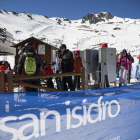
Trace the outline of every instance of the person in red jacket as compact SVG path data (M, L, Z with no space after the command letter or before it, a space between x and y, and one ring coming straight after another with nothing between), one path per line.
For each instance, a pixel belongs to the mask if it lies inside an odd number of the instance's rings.
M82 60L80 56L80 51L78 50L76 51L75 52L73 59L74 64L74 68L73 72L81 72L81 67L83 67L82 62ZM74 76L74 83L75 89L77 86L77 90L80 90L80 76Z
M44 61L44 65L42 67L44 74L53 74L53 70L51 68L47 63L47 61ZM52 78L47 78L47 87L52 88L54 88L54 85L52 81Z
M11 72L11 67L8 61L4 61L0 61L0 66L1 66L3 62L6 62L7 63L7 67Z
M122 52L122 54L118 61L117 60L117 64L120 68L119 69L119 86L122 86L122 83L125 87L127 84L127 74L129 69L130 71L131 67L130 64L131 66L132 62L131 57L129 57L126 50L124 49Z
M0 65L0 71L4 71L5 73L5 92L7 92L7 72L11 70L10 64L6 61L2 61Z

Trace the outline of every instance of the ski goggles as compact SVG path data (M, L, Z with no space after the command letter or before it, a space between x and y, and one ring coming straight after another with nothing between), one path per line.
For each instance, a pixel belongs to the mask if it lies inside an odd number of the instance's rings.
M79 56L81 54L77 53L76 52L75 56Z
M62 54L60 52L56 52L56 54Z

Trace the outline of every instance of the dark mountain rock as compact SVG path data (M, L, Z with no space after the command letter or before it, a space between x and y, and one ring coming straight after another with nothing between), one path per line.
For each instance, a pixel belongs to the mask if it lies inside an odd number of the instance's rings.
M115 22L107 22L107 24L113 24Z
M89 13L82 18L82 19L86 20L84 21L90 20L94 17L96 16L92 13Z
M114 30L121 30L121 28L116 27L114 28L112 29Z
M105 19L98 18L99 21L104 21L105 23Z
M97 16L99 17L97 18L102 18L106 15L104 13L100 12L99 12Z
M1 13L2 13L1 9L0 12Z
M107 19L111 19L115 16L110 13L108 11L105 16L106 19L109 20Z
M17 33L20 33L22 31L19 30L17 30L13 32Z
M63 21L68 21L70 23L72 22L67 18L63 18Z
M28 14L27 12L23 12L21 13Z
M85 18L84 20L83 18L81 23L85 23Z
M61 25L62 21L60 18L56 18L58 24Z
M82 18L82 23L84 23L84 22L89 20L89 23L92 24L92 23L95 24L99 21L97 17L92 13L89 13Z
M67 18L63 18L63 21L71 21Z
M20 13L13 11L12 12L13 15L18 15Z
M100 21L99 20L96 16L89 20L89 23L92 24L92 23L95 24Z
M45 16L43 17L47 18L49 17Z
M31 15L26 15L32 20L33 19Z
M62 24L60 22L56 22L60 25Z
M9 13L5 10L2 10L7 13Z

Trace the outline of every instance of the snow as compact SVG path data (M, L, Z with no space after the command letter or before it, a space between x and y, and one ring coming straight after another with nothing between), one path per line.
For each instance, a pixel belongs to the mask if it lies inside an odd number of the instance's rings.
M87 48L91 48L91 45L94 46L98 44L106 42L107 43L112 47L116 47L118 51L121 51L123 47L124 48L129 49L133 47L134 49L136 45L140 45L140 35L139 37L140 30L139 25L140 27L140 20L136 19L122 18L114 16L114 18L107 21L104 17L105 21L105 22L102 21L96 24L91 24L91 26L87 20L85 24L81 24L82 19L76 20L72 20L70 24L68 21L63 21L63 18L54 17L50 18L47 18L41 15L32 14L26 13L20 13L17 15L13 15L12 12L4 13L6 12L2 11L3 13L4 14L0 14L1 23L0 21L0 27L6 28L9 32L13 34L14 38L14 42L17 43L19 39L20 41L32 36L39 38L45 37L46 39L44 41L49 43L57 47L62 43L66 43L66 44L70 50L73 50L74 48L82 50ZM112 29L116 27L121 28L121 30L114 30ZM61 25L60 25L56 22L58 22L57 18L61 20ZM31 15L33 19L32 20L26 15ZM15 33L15 31L20 31L22 32Z
M119 53L120 53L122 49L126 49L132 53L132 55L137 55L137 57L140 53L140 50L135 46L140 46L140 20L138 19L122 18L114 16L114 18L112 19L106 20L104 17L105 22L103 21L99 22L96 24L89 24L89 21L87 21L83 24L81 23L82 19L75 20L71 20L70 24L69 21L64 21L64 18L55 17L49 18L47 18L41 15L26 13L20 13L17 15L13 15L11 11L7 13L2 10L3 13L0 13L0 20L1 18L0 27L2 28L6 28L8 32L12 34L14 39L14 43L17 43L32 36L33 36L39 39L44 38L44 42L48 43L56 47L59 47L62 43L66 44L68 49L73 50L78 49L80 50L96 48L100 48L102 43L108 43L109 48L110 47L115 47ZM119 30L113 30L113 28L117 28L116 27L121 29ZM58 20L61 20L60 24L57 24ZM28 16L29 14L32 18L31 20Z
M46 113L50 111L56 111L60 114L61 120L60 124L61 130L58 132L56 132L56 118L52 115L46 117L45 122L45 134L43 137L41 134L40 123L38 127L39 129L39 136L37 137L32 136L30 139L33 140L39 140L43 139L43 140L47 139L56 140L60 139L63 140L72 140L70 139L77 140L77 139L84 140L92 140L92 139L96 140L100 139L101 140L110 140L118 136L120 136L122 140L135 139L139 138L140 119L139 117L140 105L139 84L133 86L127 87L116 88L100 90L93 90L73 92L68 96L67 92L62 92L58 93L52 92L51 94L46 92L39 92L40 97L30 93L27 94L23 93L15 93L14 95L15 103L15 107L13 112L8 112L0 115L0 119L6 116L15 116L19 117L26 114L32 114L36 116L39 122L41 121L40 113ZM91 104L97 104L100 96L103 96L101 103L110 102L114 100L118 102L120 106L120 110L119 114L115 117L111 118L108 113L108 104L105 112L105 119L92 123L87 120L86 125L82 124L79 127L67 129L67 113L66 109L70 109L71 113L75 106L82 107L86 106L86 110L88 111ZM30 116L29 118L18 120L20 119L5 122L7 127L16 129L17 130L28 123L32 123L33 121ZM13 137L12 133L7 133L0 130L0 139L10 139ZM99 111L97 107L93 107L90 115L92 119L98 118ZM26 137L33 133L33 127L27 127L21 128L24 130L23 133ZM70 121L71 125L75 125L79 123L79 119L72 116ZM115 114L117 110L117 107L115 103L112 103L111 108L111 114ZM79 117L84 115L83 109L79 109L75 112ZM6 100L9 100L11 93L7 96ZM22 137L19 139L26 139ZM19 133L22 131L18 131Z

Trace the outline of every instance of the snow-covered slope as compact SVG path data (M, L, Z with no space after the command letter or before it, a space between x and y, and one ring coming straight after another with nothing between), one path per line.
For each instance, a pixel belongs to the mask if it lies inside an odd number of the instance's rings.
M140 20L137 19L137 20L126 18L125 19L114 16L114 18L112 19L108 19L108 20L104 17L101 19L105 21L101 21L94 24L90 24L89 21L84 21L86 22L82 24L82 19L76 20L71 21L66 18L48 18L44 16L26 13L7 12L2 10L0 12L0 28L6 28L9 32L13 34L15 44L31 36L41 39L44 41L57 47L59 47L61 43L65 43L71 51L73 49L78 49L82 50L88 48L100 47L100 44L104 43L108 43L109 47L116 47L119 53L123 48L125 48L129 50L134 51L135 47L140 45ZM139 49L138 48L137 53L139 53Z

